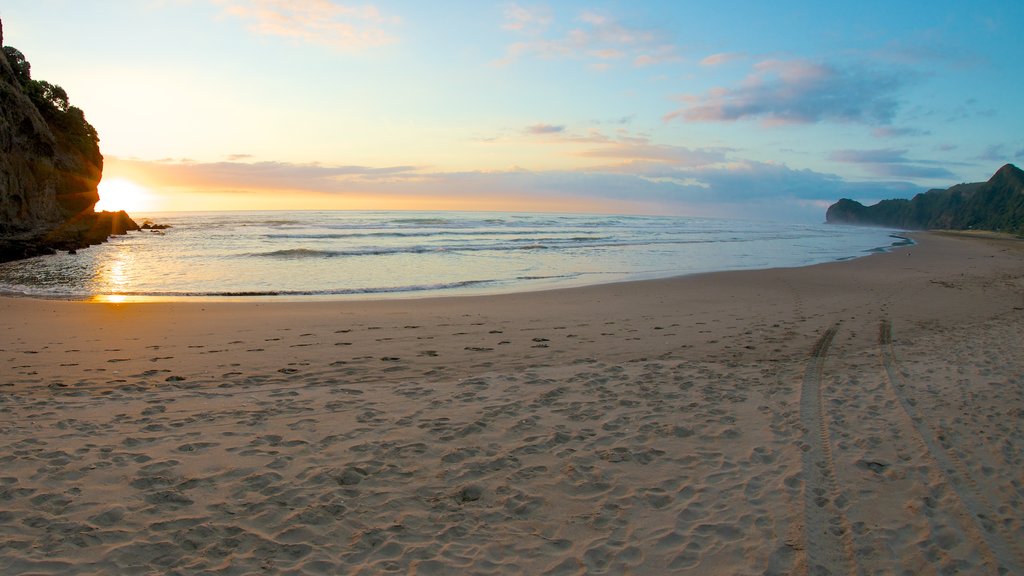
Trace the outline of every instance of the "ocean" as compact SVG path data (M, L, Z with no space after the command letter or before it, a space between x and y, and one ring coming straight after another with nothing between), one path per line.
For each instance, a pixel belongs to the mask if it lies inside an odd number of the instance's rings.
M858 257L905 242L890 230L829 225L801 225L683 217L442 212L277 211L134 214L135 219L170 225L167 230L134 232L81 251L0 264L0 294L38 297L108 301L163 299L288 299L292 300L411 297L502 293L655 278L714 271L799 266Z

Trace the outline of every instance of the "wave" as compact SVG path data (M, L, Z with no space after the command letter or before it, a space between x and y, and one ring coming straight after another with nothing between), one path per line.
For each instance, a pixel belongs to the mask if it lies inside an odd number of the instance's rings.
M399 232L395 231L383 232L352 232L338 233L328 232L306 233L274 233L262 234L263 238L272 240L287 239L337 240L367 238L414 238L421 237L426 238L449 237L498 237L527 236L537 231L508 230L500 231L457 231L453 230L440 232ZM576 241L612 239L612 236L578 235L567 238ZM550 237L555 240L561 239L564 237Z
M303 297L358 295L423 292L453 290L463 288L477 287L502 282L494 279L468 280L444 283L354 288L343 288L312 290L250 290L228 291L159 291L117 292L117 296L167 298L235 297L243 298L254 297L272 297L279 296Z
M406 254L447 253L452 254L478 252L500 252L546 250L570 250L592 248L623 248L666 245L748 242L753 239L690 240L610 241L603 239L591 242L590 238L549 239L524 239L520 242L497 244L481 244L465 245L461 244L370 247L336 250L301 248L293 248L253 253L239 254L240 257L291 259L379 256Z
M407 225L443 225L452 223L454 220L443 218L435 218L425 217L423 218L404 218L392 219L387 222L392 224Z
M366 295L409 294L420 292L436 292L501 285L511 281L518 282L570 279L580 275L574 274L519 276L514 278L496 279L477 279L440 283L373 287L294 290L188 290L120 291L108 294L87 293L53 289L45 290L24 288L19 290L8 287L0 287L0 296L54 299L94 299L98 297L118 297L147 299L231 298L309 297L356 296Z
M378 256L394 254L418 254L431 252L444 251L444 249L415 246L413 247L391 248L369 248L349 250L322 250L301 248L291 249L285 249L266 252L241 254L242 257L270 258L285 259L323 258L370 256Z

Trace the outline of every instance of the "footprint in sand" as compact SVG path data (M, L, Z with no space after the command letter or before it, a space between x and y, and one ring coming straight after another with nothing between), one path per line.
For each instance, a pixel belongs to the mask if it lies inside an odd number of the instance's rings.
M187 453L198 452L219 445L218 443L204 442L198 442L194 443L187 443L182 445L177 448L178 451Z

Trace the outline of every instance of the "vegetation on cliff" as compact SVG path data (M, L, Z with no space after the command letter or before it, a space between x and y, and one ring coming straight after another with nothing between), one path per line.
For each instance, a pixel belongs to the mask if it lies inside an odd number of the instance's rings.
M884 200L872 206L865 206L858 202L848 199L842 199L828 208L825 220L830 223L882 226L891 228L914 229L986 230L1024 234L1024 172L1010 163L1001 168L986 182L958 184L945 190L934 189L917 195L911 199Z
M0 261L51 253L55 249L70 250L102 242L110 235L137 228L125 213L94 212L94 207L99 198L97 187L102 175L103 162L96 130L86 120L82 110L71 105L66 91L58 85L32 78L31 66L23 53L12 46L3 46L0 52ZM0 21L0 47L3 43L3 29Z

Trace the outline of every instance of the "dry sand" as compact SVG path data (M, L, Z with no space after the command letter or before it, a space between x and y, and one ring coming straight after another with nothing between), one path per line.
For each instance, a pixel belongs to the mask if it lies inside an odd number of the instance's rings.
M917 245L852 261L803 268L730 273L509 296L380 302L104 304L0 298L0 573L95 574L291 573L718 574L1024 574L1024 241L928 234Z

